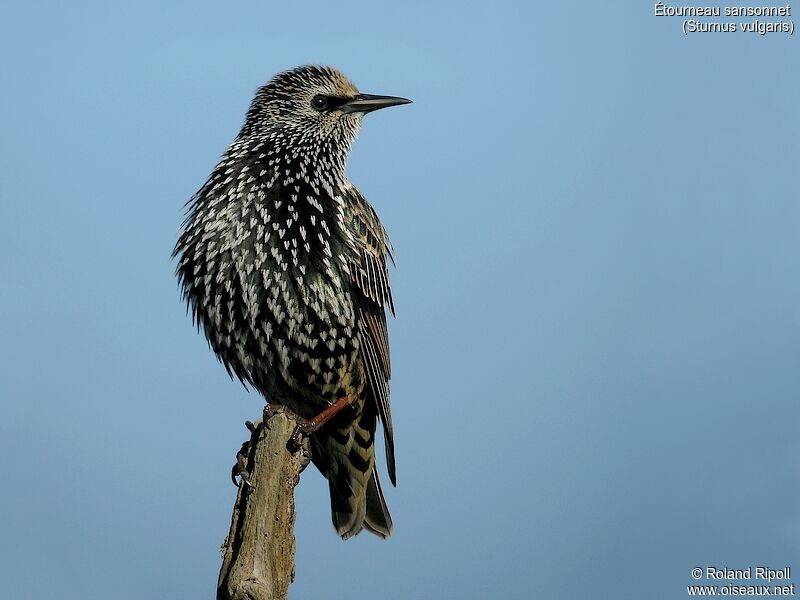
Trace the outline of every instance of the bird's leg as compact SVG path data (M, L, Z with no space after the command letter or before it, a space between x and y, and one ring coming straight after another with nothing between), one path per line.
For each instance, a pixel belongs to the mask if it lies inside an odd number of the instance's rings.
M310 419L306 419L296 415L295 417L297 424L289 441L293 447L298 448L302 446L303 438L307 437L321 428L326 423L345 409L351 404L351 400L349 396L343 396L315 416Z
M351 400L349 396L343 396L311 419L304 422L302 421L298 425L303 431L306 434L312 433L318 430L319 428L341 412L351 404Z

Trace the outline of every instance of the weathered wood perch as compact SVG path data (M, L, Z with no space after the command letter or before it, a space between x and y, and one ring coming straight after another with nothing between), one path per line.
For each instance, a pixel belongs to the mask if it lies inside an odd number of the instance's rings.
M308 462L307 449L290 452L286 447L296 425L292 416L281 410L269 407L262 421L252 426L249 447L243 446L247 454L246 467L252 487L242 480L233 510L229 534L223 546L223 562L218 581L217 600L285 600L294 577L295 541L293 530L295 518L294 489L299 480L299 474Z

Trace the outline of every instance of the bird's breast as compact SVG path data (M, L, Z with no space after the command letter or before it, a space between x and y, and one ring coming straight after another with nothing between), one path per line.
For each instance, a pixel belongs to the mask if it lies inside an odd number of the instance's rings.
M358 347L355 325L355 310L349 271L353 250L342 222L341 203L330 185L310 183L301 177L275 176L266 177L247 171L223 191L224 201L211 201L195 216L193 246L185 251L184 278L211 345L224 363L241 378L272 391L285 386L313 390L315 394L334 395L352 372Z

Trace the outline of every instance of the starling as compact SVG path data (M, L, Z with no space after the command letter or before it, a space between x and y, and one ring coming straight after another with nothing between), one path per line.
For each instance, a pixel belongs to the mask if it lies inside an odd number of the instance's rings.
M386 263L393 258L387 234L371 204L345 177L346 160L366 112L411 102L403 98L363 94L337 69L320 66L303 66L279 74L257 91L239 134L201 188L188 203L187 216L174 252L181 289L196 322L229 374L261 393L269 404L283 406L309 422L312 461L329 482L333 525L344 540L365 529L384 538L391 533L392 523L380 485L375 463L374 440L378 420L383 424L389 479L396 484L392 421L389 402L390 361L385 309L394 310ZM335 414L322 428L318 425Z

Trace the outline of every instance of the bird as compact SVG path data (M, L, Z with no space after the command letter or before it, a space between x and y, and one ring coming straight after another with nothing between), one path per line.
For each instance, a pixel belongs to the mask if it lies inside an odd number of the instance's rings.
M342 72L330 66L306 65L279 73L256 91L240 131L200 189L190 199L173 253L180 290L194 321L229 374L262 395L268 406L283 406L306 423L312 462L328 480L333 526L343 540L366 530L384 539L392 533L392 521L379 480L375 451L376 424L382 424L388 474L392 485L397 485L389 384L391 373L386 311L395 312L388 272L389 263L394 263L393 247L375 209L345 175L348 157L366 113L412 102L405 98L362 93Z

